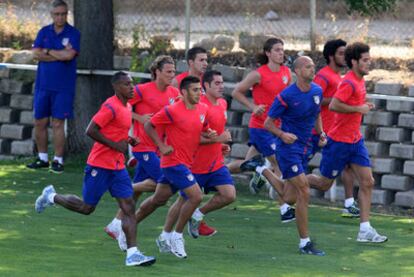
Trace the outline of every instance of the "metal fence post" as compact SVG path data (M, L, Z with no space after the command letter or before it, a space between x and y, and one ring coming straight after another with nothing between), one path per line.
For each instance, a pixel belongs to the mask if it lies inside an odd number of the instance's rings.
M189 48L190 42L190 36L191 18L191 0L186 0L186 4L185 9L186 7L185 14L185 47L186 59L187 57L187 52Z
M315 32L316 22L316 0L310 0L310 47L312 52L316 50L316 36Z

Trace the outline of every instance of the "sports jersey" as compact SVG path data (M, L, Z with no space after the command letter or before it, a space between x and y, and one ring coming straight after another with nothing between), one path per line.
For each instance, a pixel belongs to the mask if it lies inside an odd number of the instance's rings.
M219 169L224 165L224 158L222 152L222 143L214 143L212 144L203 144L199 146L194 159L194 163L191 168L192 173L200 174L209 173ZM207 105L209 109L209 114L210 116L208 121L210 128L217 131L218 136L224 132L227 118L226 112L227 108L227 102L223 99L217 99L217 105L213 105L205 95L203 95L200 100L200 103L203 103Z
M341 80L340 74L336 72L329 66L325 66L317 73L313 81L320 86L321 86L324 98L332 98L336 91ZM321 105L321 117L323 125L323 129L325 133L328 133L332 127L336 113L329 110L329 105Z
M277 149L282 151L286 150L295 152L296 153L305 153L308 140L311 138L311 132L315 124L315 122L320 111L320 107L322 99L322 89L317 85L311 82L311 87L309 91L303 92L299 89L295 83L284 90L278 95L270 109L268 116L273 119L280 118L282 122L281 127L281 131L292 133L297 136L297 140L292 144L285 144L279 137L277 141L278 142Z
M196 104L194 109L187 109L183 100L178 102L170 106L165 107L152 117L150 121L153 126L158 127L165 127L166 140L166 144L173 147L173 152L169 155L161 156L161 168L171 167L182 164L190 168L193 163L194 156L200 142L200 138L202 131L207 131L209 126L207 122L209 118L208 109L207 105L202 103Z
M189 72L187 71L185 72L184 72L176 76L175 78L177 82L177 86L179 90L181 82L185 77L189 76ZM200 77L200 81L202 93L203 94L205 93L202 82L202 80Z
M354 143L358 141L362 138L360 127L363 115L357 111L353 113L336 113L335 120L332 128L327 135L337 142ZM359 79L351 69L344 77L339 86L337 91L333 97L344 103L351 106L359 106L366 103L366 93L365 82L363 78Z
M93 116L92 121L100 127L101 134L110 140L117 142L128 139L128 133L131 126L132 118L131 107L129 103L125 106L123 104L116 95L114 95L106 100L102 105L99 111ZM105 145L98 142L95 142L88 157L87 164L93 166L109 169L115 169L117 170L125 168L124 164L125 160L124 153L119 152Z
M253 101L255 105L265 105L265 112L260 115L252 114L249 124L249 128L264 128L264 122L267 117L268 112L276 96L284 89L288 86L291 80L291 75L288 67L283 65L280 66L280 70L277 72L272 72L268 65L261 65L257 70L261 77L260 83L254 85L252 91ZM276 120L275 124L280 127L280 121Z
M165 91L160 91L157 87L155 82L148 82L150 83L141 84L134 86L134 98L130 99L129 102L133 107L134 112L141 115L148 114L154 114L161 110L164 106L170 105L174 103L179 94L178 90L172 86L168 86ZM157 151L157 147L151 139L144 130L143 124L138 121L134 120L134 135L140 139L140 143L133 148L132 152L153 152ZM161 138L163 132L160 128L157 131Z

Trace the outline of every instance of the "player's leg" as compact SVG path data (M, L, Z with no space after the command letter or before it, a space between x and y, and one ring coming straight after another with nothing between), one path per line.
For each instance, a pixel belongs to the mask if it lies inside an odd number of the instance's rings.
M51 167L51 171L55 173L62 173L63 171L63 159L65 144L65 132L64 130L65 120L54 118L52 118L52 127L53 135L54 151L55 155L52 162Z
M157 184L156 189L154 194L143 201L138 209L135 214L136 216L137 224L138 224L149 215L153 212L159 207L165 205L168 200L173 194L173 192L168 182L169 181L162 181L162 183Z
M240 168L241 164L242 164L247 161L258 155L259 153L254 146L250 146L247 152L244 160L235 160L231 162L226 165L231 173L233 174L237 173L241 173L242 171Z
M359 217L360 213L360 211L358 205L353 196L354 188L354 182L356 178L353 173L351 168L348 166L346 166L342 173L341 178L342 182L344 186L345 193L344 208L342 212L342 216L345 217L349 217L354 218Z

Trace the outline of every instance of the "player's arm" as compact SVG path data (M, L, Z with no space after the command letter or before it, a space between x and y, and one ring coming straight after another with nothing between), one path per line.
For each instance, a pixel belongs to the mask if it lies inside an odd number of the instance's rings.
M92 119L86 129L86 134L94 140L115 150L119 152L124 153L128 150L128 141L124 140L122 140L118 142L113 141L105 137L100 131L100 128Z
M328 88L329 84L329 82L327 78L319 74L317 74L314 79L314 83L315 83L321 87L322 89L323 94L323 98L321 104L323 106L329 105L332 99L332 97L325 97L326 93L325 93Z
M277 118L273 118L268 116L265 121L264 124L265 129L266 129L273 134L281 139L284 143L288 144L292 144L293 143L297 140L297 136L295 134L291 133L285 132L281 129L275 126L274 121Z
M319 113L317 118L315 122L315 126L314 127L317 134L319 134L319 140L318 145L319 147L323 147L325 146L327 142L327 138L325 133L323 130L323 126L321 117L320 113Z
M147 134L153 141L157 146L162 154L164 155L168 155L172 153L173 152L173 148L170 146L165 144L161 139L156 131L154 126L152 125L151 121L147 121L144 125L144 129Z
M132 118L137 121L143 124L147 122L149 120L150 120L153 115L153 113L149 114L145 114L141 115L137 113L133 112L132 113Z
M367 102L364 104L359 106L355 106L349 105L334 97L329 105L329 109L336 112L341 113L359 113L366 114L371 110L375 108L375 106L373 103Z
M77 52L69 44L65 49L59 50L49 49L48 54L53 57L57 60L62 61L69 61L73 59L77 54Z
M246 95L249 89L256 84L260 82L260 74L256 71L251 71L243 80L237 84L232 93L232 97L241 103L245 106L255 114L259 115L262 114L265 110L265 105L256 105L247 98Z
M33 58L36 60L44 62L49 62L56 61L58 60L54 57L48 54L48 49L38 48L33 48L32 50Z
M220 143L224 144L232 141L231 133L227 130L226 129L223 133L214 137L208 137L201 135L200 142L200 144L209 144Z

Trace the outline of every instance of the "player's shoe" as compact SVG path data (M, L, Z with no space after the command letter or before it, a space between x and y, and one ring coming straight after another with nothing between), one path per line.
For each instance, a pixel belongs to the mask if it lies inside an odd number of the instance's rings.
M44 211L46 207L54 205L53 203L49 201L49 195L52 193L56 193L55 189L54 189L53 185L49 185L44 188L41 195L37 198L35 204L35 208L36 212L40 213Z
M373 227L371 227L366 231L362 231L360 230L357 237L357 241L360 242L361 242L382 243L387 241L388 239L387 237L379 234L378 233Z
M199 228L201 220L197 220L192 217L191 217L188 222L187 228L188 226L188 232L190 236L194 238L198 238L199 236Z
M360 210L358 206L356 201L354 201L352 205L349 207L345 207L342 211L342 217L355 218L360 217Z
M176 238L172 237L170 241L171 245L171 253L175 255L176 257L181 258L187 258L187 255L185 251L184 244L184 238L180 237L181 238Z
M128 257L127 257L125 262L126 266L148 266L153 264L156 262L156 258L151 256L146 256L141 253L142 252L137 251L134 253Z
M112 239L117 240L118 236L120 235L120 231L122 231L122 228L118 227L113 224L109 224L104 228L104 232L109 235Z
M48 161L44 161L39 158L36 159L36 160L31 163L26 165L26 167L32 169L49 168L49 163Z
M59 163L58 161L54 160L51 164L51 166L49 170L51 172L56 174L60 174L64 172L64 168L63 164Z
M290 207L289 207L287 211L283 214L281 214L281 222L283 223L287 223L293 221L297 220L296 219L295 214L295 209Z
M304 247L300 248L299 249L300 253L302 254L306 254L320 256L325 256L325 252L321 250L316 249L314 244L312 243L314 242L309 241Z
M217 232L217 230L216 229L212 227L207 225L204 221L201 221L199 225L199 227L198 231L200 236L212 236L216 234Z
M265 161L262 155L260 153L252 158L248 160L247 160L240 165L240 168L242 172L249 171L255 171L256 167L264 165Z
M156 243L159 249L160 253L167 253L171 252L171 245L169 240L164 238L162 235L158 235L160 236L156 239Z
M117 238L118 245L121 251L125 252L127 249L128 248L127 245L125 233L122 231L120 232L119 233L119 234Z
M127 162L127 167L134 168L135 168L138 162L138 161L135 157L131 157Z
M263 186L265 186L267 181L266 181L265 177L260 174L256 172L254 172L253 176L249 183L249 189L252 194L256 194L259 193L259 192Z

